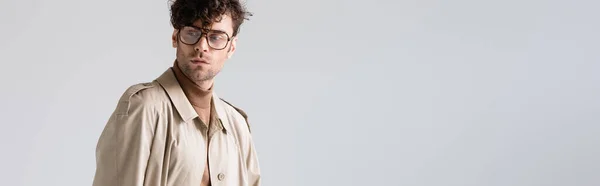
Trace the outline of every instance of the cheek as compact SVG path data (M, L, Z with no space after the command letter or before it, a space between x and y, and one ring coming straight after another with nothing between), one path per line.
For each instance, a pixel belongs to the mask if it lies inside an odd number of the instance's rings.
M219 51L217 55L215 55L215 61L220 65L218 66L222 66L228 58L228 53L225 49L224 51Z
M180 44L177 48L177 53L178 57L184 57L188 56L192 53L194 52L193 48L189 47L190 46L182 45Z

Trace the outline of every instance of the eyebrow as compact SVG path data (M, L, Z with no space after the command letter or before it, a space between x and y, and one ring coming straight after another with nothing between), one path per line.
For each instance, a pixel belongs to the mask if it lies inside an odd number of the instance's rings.
M214 31L224 33L228 35L229 35L227 32L219 29L211 29L208 31ZM201 31L203 30L205 30L200 27L193 25L189 25L189 26Z

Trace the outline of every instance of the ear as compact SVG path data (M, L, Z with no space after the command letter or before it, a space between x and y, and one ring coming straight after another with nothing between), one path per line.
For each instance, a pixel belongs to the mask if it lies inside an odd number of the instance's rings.
M234 53L236 49L237 37L236 35L235 38L234 36L230 42L230 47L227 55L227 59L231 58L231 57Z
M177 39L178 30L176 29L174 29L172 36L172 44L173 48L177 48L178 44L178 37Z

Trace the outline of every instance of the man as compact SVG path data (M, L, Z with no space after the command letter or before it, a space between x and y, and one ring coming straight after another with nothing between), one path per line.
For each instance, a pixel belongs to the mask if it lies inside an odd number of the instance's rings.
M213 88L215 76L219 73L226 60L232 56L236 49L237 34L240 26L248 14L238 0L175 0L171 6L171 23L174 28L172 43L177 52L175 63L154 81L131 86L124 92L98 140L96 152L96 170L93 182L93 186L206 186L211 185L234 186L260 186L260 173L257 156L246 115L243 111L218 97Z

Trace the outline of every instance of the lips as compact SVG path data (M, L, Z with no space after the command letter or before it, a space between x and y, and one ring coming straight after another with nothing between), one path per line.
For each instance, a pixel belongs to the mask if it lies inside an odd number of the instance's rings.
M209 64L207 61L200 58L194 58L190 61L193 63L198 64L202 63L205 64Z

